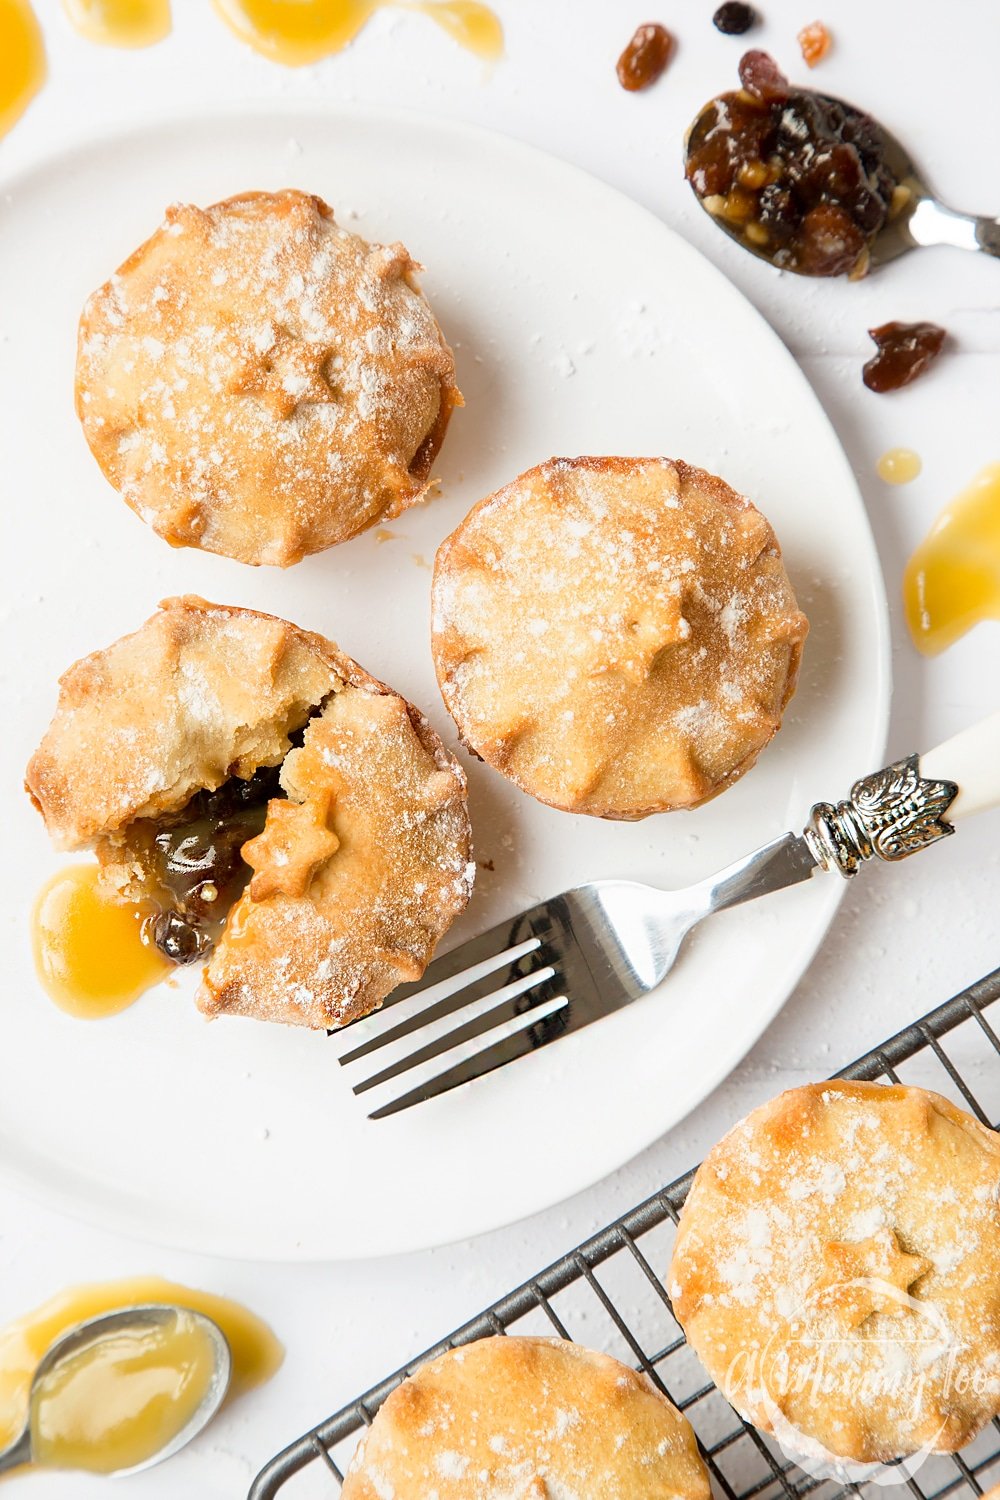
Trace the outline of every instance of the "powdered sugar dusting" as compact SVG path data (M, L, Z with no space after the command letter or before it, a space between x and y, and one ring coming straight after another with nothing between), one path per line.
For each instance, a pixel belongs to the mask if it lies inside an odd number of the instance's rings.
M454 1350L425 1366L388 1398L356 1452L343 1485L344 1500L375 1495L404 1500L568 1500L601 1500L642 1494L652 1500L710 1500L708 1481L687 1422L648 1381L606 1356L554 1339L512 1337L484 1340Z
M1000 1210L994 1192L1000 1177L1000 1138L944 1100L919 1090L860 1084L832 1084L792 1091L747 1117L710 1155L696 1178L685 1208L669 1277L671 1295L690 1342L737 1409L770 1432L779 1410L801 1436L858 1462L881 1461L914 1451L947 1425L957 1447L1000 1409Z
M539 798L573 809L630 816L660 807L692 805L743 772L774 732L792 685L805 629L769 527L752 505L710 476L666 460L555 460L529 472L478 506L440 552L432 599L435 653L446 698L469 744Z
M170 540L223 552L253 562L289 563L402 509L425 489L432 453L415 460L432 430L442 429L455 400L453 359L425 300L412 284L413 263L401 245L374 245L340 228L324 205L304 193L253 194L207 210L175 205L165 225L127 266L89 300L81 324L77 371L84 431L103 468L130 504Z
M313 875L305 896L297 901L277 896L258 902L245 895L230 921L235 943L224 937L206 971L204 1009L240 1012L318 1027L334 1027L374 1008L398 983L419 977L440 935L469 899L477 868L471 854L465 778L460 768L404 701L393 694L345 684L307 726L302 746L288 754L281 773L282 786L293 801L322 798L338 847Z

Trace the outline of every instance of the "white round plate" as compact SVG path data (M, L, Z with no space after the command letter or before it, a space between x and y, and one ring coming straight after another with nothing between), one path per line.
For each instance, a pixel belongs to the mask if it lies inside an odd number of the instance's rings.
M27 929L34 892L58 861L20 787L23 766L52 713L58 674L73 660L136 627L164 596L185 592L274 612L327 635L422 707L448 742L455 737L435 686L428 641L430 565L437 545L477 499L545 457L589 453L670 454L718 472L757 501L775 526L811 627L801 684L781 734L742 783L700 811L620 825L543 809L467 756L480 875L472 904L447 941L459 941L551 893L591 878L621 876L670 886L693 881L803 820L812 800L845 795L853 778L881 763L889 688L884 590L861 498L832 429L806 381L774 333L723 277L652 215L580 171L495 135L414 116L317 109L276 113L255 109L106 139L40 165L5 185L0 210L0 438L8 507L5 546L7 628L3 891L8 974L0 1017L0 1171L27 1191L108 1227L204 1252L262 1258L343 1258L400 1252L482 1232L544 1208L613 1171L681 1118L729 1072L780 1008L822 940L842 892L834 876L715 919L696 936L661 992L476 1084L382 1122L369 1122L336 1058L345 1043L324 1035L228 1018L207 1025L191 1004L192 975L150 993L122 1016L90 1024L72 1020L48 1003L34 976ZM467 408L456 415L440 461L441 493L398 521L281 573L165 546L112 492L87 451L72 409L75 326L83 300L158 223L169 201L210 202L242 190L292 185L323 195L346 224L372 238L401 239L427 268L422 283L455 350Z

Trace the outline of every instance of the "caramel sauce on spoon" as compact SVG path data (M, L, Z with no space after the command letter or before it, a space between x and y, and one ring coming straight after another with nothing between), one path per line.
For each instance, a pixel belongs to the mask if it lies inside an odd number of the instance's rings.
M188 1309L179 1309L157 1325L122 1329L67 1355L35 1383L31 1401L32 1462L39 1466L111 1474L146 1463L170 1445L195 1417L213 1386L217 1347L206 1326Z
M240 39L271 59L293 67L313 63L349 45L376 11L388 3L426 15L467 49L488 60L496 60L503 52L503 30L497 15L480 0L291 0L213 0L215 10Z
M183 1428L211 1380L211 1354L204 1332L181 1312L173 1326L142 1338L131 1335L96 1344L56 1368L34 1401L33 1448L42 1464L104 1472L144 1461ZM46 1350L71 1327L105 1313L151 1303L166 1303L208 1315L224 1331L234 1362L227 1401L270 1378L282 1363L284 1349L264 1322L235 1302L151 1276L71 1287L0 1331L0 1448L18 1435L27 1416L33 1375Z

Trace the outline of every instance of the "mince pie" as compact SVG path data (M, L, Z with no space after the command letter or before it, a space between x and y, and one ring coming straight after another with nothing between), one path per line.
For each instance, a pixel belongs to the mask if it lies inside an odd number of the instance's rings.
M105 475L132 508L172 545L197 547L253 564L289 565L400 512L423 496L453 408L459 403L453 355L413 277L418 267L401 244L375 245L339 226L324 201L299 191L244 194L208 208L171 206L164 223L87 302L80 324L76 378L77 408L87 440Z
M510 1500L711 1500L708 1477L691 1426L647 1376L606 1355L560 1339L514 1336L486 1338L451 1350L422 1366L388 1396L359 1444L344 1481L343 1500Z
M322 1028L334 1028L375 1009L398 983L420 977L439 939L468 900L474 873L464 774L416 709L323 638L272 616L187 598L169 600L137 632L78 662L63 676L56 715L28 767L26 786L59 849L94 848L106 882L128 900L147 905L147 936L174 963L207 959L197 1003L208 1014L228 1012Z
M955 1452L1000 1412L1000 1136L946 1099L921 1088L837 1081L792 1089L751 1113L712 1150L695 1177L681 1219L668 1280L674 1313L711 1376L743 1417L778 1438L784 1451L845 1479L842 1462L885 1463L919 1452Z
M437 552L433 593L433 649L441 691L465 741L478 755L537 799L562 809L622 820L697 805L722 792L750 768L776 731L795 687L807 621L798 608L772 528L752 504L714 475L668 459L558 458L531 470L476 506Z

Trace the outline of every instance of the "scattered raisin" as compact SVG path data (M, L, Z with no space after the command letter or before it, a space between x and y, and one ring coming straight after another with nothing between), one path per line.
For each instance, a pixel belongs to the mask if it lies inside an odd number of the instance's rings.
M863 366L863 380L866 387L877 393L884 393L901 388L919 377L929 366L940 352L946 337L946 330L929 322L908 323L890 322L868 331L877 346L877 353Z
M758 19L757 14L751 5L745 3L741 0L725 0L713 14L713 23L717 30L728 35L742 35L754 26Z
M816 21L804 27L798 32L797 37L803 58L810 68L815 67L829 52L832 40L830 33L822 22Z
M744 89L754 98L763 103L784 102L791 92L789 83L771 56L762 50L751 50L744 54L739 63L739 76Z
M617 62L617 74L621 86L628 91L638 91L647 88L660 77L671 58L674 48L674 38L661 24L649 23L638 27Z

